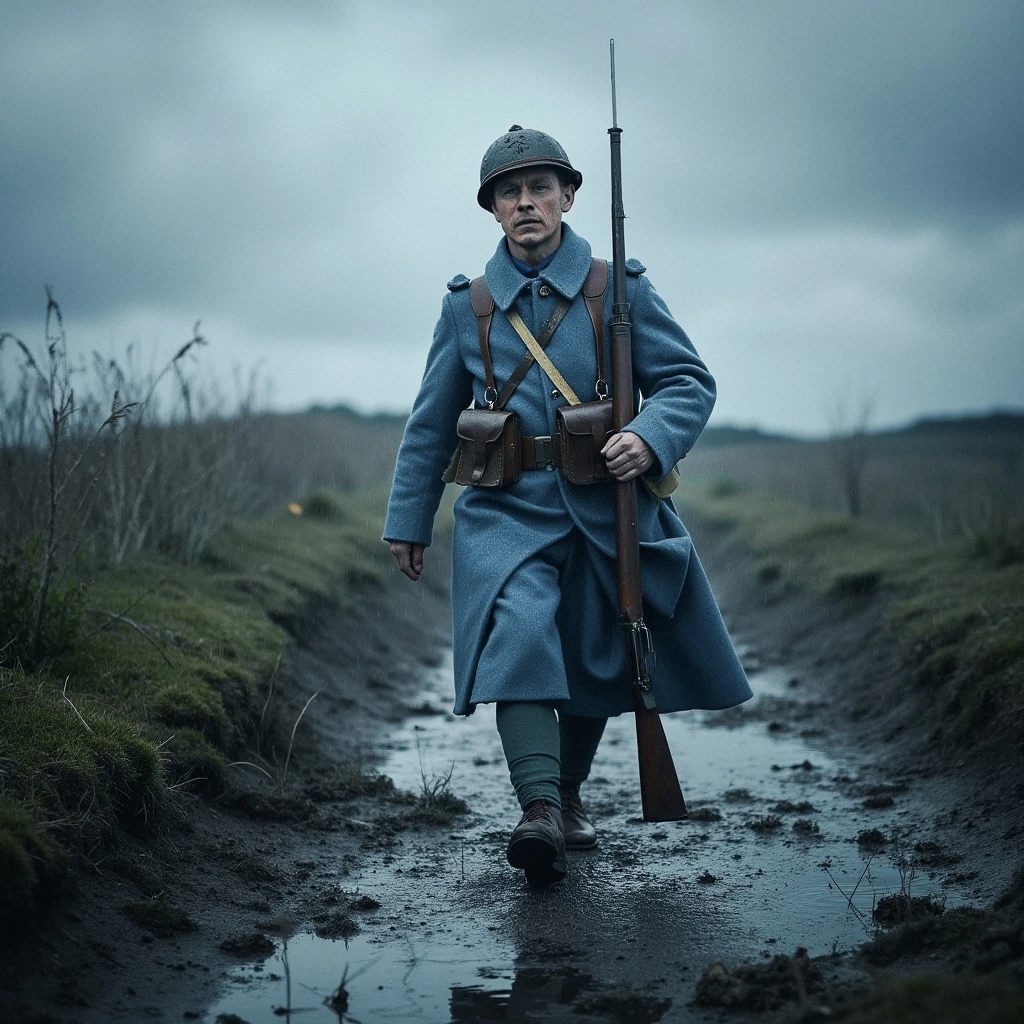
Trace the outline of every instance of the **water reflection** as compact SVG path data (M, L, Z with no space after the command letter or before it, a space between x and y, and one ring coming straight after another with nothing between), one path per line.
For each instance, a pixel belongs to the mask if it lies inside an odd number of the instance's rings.
M454 986L451 990L451 1024L533 1024L537 1021L578 1020L585 1014L588 1021L621 1024L656 1024L671 1006L671 1000L604 985L590 976L568 968L555 971L532 967L518 969L513 975L510 988L489 989L482 986Z

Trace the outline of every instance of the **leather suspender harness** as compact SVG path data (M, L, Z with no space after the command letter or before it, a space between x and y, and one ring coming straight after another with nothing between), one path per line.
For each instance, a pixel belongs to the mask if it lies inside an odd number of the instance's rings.
M478 338L486 379L485 399L489 410L502 410L534 362L538 360L527 341L527 337L538 346L546 374L556 374L561 394L575 406L580 404L578 398L543 353L571 304L562 298L534 340L513 310L508 316L514 327L528 345L528 350L499 393L496 385L490 353L489 336L495 305L484 276L474 278L470 285L470 300L477 319ZM604 260L592 259L590 269L582 288L582 295L594 329L597 366L596 393L599 400L604 401L608 395L605 371L604 325L603 309L608 277L608 265ZM553 468L560 465L558 436L522 436L521 468L525 470Z
M597 367L596 401L581 402L543 351L572 304L562 298L535 339L513 308L505 314L528 350L500 391L495 381L488 337L496 305L482 275L470 283L471 304L477 320L479 345L486 379L485 406L462 410L457 427L458 445L442 478L447 482L485 487L501 487L518 481L523 470L559 469L570 483L583 486L611 480L602 451L613 430L613 411L605 376L603 304L608 281L608 263L594 258L581 291L594 329ZM535 361L539 363L568 404L556 408L556 435L522 436L518 414L504 407ZM680 481L675 466L663 480L652 481L645 475L640 479L652 496L660 500L669 497Z

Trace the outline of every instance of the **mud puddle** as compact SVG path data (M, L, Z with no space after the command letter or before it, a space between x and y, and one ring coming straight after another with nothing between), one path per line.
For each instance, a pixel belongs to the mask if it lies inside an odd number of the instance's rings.
M641 822L632 716L611 720L584 796L601 833L597 850L570 854L570 875L561 886L533 892L503 860L507 833L518 817L490 706L463 720L444 713L451 695L450 665L433 672L415 703L422 711L381 741L389 756L381 769L400 787L417 792L451 774L450 786L473 810L449 828L388 836L367 828L365 868L346 876L339 864L337 889L370 895L381 907L358 915L361 932L343 942L296 933L264 962L237 969L205 1020L261 1022L505 1021L540 1020L642 1021L706 1019L691 1003L695 981L708 962L765 959L803 945L812 957L853 948L871 935L871 910L883 896L902 890L955 905L963 901L962 889L941 880L956 858L933 839L933 825L941 810L921 780L884 778L871 763L840 751L805 721L804 684L784 668L758 669L751 652L745 652L756 700L737 713L676 715L663 719L692 817L670 825Z

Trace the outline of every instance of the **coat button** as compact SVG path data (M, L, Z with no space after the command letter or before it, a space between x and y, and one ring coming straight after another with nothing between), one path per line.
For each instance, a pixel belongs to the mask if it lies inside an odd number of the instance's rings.
M558 389L553 389L551 392L551 399L557 399L561 397L561 395Z
M551 288L546 284L542 284L539 289L538 294L542 297L547 298L551 293Z

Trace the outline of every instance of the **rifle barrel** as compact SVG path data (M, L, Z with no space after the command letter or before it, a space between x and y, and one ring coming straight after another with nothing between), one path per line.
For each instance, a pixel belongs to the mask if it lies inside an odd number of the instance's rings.
M636 480L615 483L616 552L619 611L627 649L627 662L633 688L644 820L651 821L677 820L686 816L685 804L653 694L652 683L655 661L649 630L644 623L640 569ZM609 129L611 160L612 254L614 286L611 324L613 427L618 433L635 417L630 308L627 299L621 161L621 130L617 124L614 46L613 38L610 42L613 126Z

